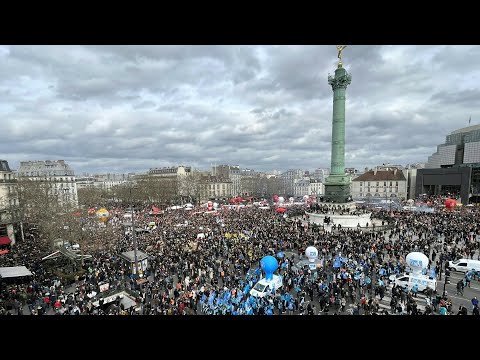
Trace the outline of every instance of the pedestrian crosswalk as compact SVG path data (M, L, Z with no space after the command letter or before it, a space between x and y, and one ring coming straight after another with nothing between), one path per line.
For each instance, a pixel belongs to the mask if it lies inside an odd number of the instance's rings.
M381 300L379 295L374 296L378 303L379 307L379 312L383 312L385 310L390 314L392 313L390 303L392 298L391 295L391 290L393 286L391 283L388 287L388 292L385 293L383 298ZM424 294L419 292L414 299L417 305L417 310L423 313L426 307L430 302L430 298ZM401 303L403 311L401 312L405 314L407 313L406 308L406 303ZM350 304L348 313L353 313L354 304ZM395 314L399 314L397 311Z

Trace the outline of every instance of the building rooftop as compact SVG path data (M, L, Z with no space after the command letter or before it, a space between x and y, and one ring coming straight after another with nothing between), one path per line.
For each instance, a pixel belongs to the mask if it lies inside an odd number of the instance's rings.
M9 167L8 162L9 161L3 160L1 160L0 158L0 171L12 172L11 171Z
M393 170L385 171L381 170L377 171L373 170L368 171L354 179L353 181L405 181L406 179L402 171L395 169Z
M135 257L134 252L132 249L131 251L123 252L121 255L122 258L130 262L135 262ZM148 256L147 254L143 252L138 250L137 253L137 261L141 261L149 257Z
M459 129L451 132L452 136L454 134L463 133L467 133L473 131L480 130L480 125L472 125L474 126L470 126Z
M20 162L20 166L18 172L19 176L43 176L51 174L55 176L61 176L63 175L74 176L74 172L67 163L63 160L42 160L40 161L24 161Z

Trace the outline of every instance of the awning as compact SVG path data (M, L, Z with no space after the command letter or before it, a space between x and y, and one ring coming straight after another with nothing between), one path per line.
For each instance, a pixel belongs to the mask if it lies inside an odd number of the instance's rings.
M11 242L10 238L7 236L0 236L0 245L9 245Z
M24 266L18 266L16 267L1 267L0 270L0 278L10 278L17 277L30 276L33 274Z

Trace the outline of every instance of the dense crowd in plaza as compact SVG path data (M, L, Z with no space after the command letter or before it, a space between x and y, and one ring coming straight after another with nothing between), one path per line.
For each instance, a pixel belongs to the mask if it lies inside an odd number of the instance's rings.
M305 206L294 205L287 208L286 216L271 209L260 209L254 206L210 212L198 207L190 211L176 210L151 216L151 207L135 210L133 216L136 228L145 229L136 235L138 250L148 254L148 268L143 277L149 280L139 286L131 275L128 266L119 254L133 249L132 233L126 225L128 208L116 207L109 210L110 215L105 229L94 215L84 217L84 227L90 229L86 241L81 244L93 258L83 264L84 274L69 282L54 273L41 258L52 252L45 239L33 236L16 243L8 253L0 256L0 267L25 265L34 275L27 280L2 284L0 314L76 314L155 315L210 314L233 315L266 314L334 314L347 313L363 315L382 314L478 314L478 301L472 300L472 309L452 309L449 298L440 291L427 293L428 302L423 313L418 308L416 289L408 290L389 286L391 275L406 271L405 256L412 251L421 251L429 257L436 273L440 273L440 262L460 258L478 258L478 243L475 235L480 233L480 227L474 222L479 213L475 207L450 211L440 208L434 213L377 210L373 213L376 223L386 225L376 230L357 228L325 232L321 226L306 224ZM277 256L279 264L277 273L283 276L283 286L261 298L250 296L250 290L263 275L259 261L266 255ZM111 291L127 289L135 295L136 305L125 309L118 299L107 306L101 306L91 294L100 292L99 286L108 282ZM315 246L324 262L320 270L312 271L295 267L296 259L309 246ZM379 302L389 291L391 295L391 311L380 310ZM471 281L478 281L478 274L468 272L462 284L461 289ZM156 228L150 229L150 222L155 222ZM342 266L332 266L339 261Z

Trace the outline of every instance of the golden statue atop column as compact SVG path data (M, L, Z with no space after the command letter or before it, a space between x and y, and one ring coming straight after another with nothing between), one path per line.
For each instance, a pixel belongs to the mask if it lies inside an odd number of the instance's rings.
M341 54L343 50L348 46L346 45L336 45L336 47L338 51L338 56L337 56L339 60L338 65L338 67L342 67L342 63Z

